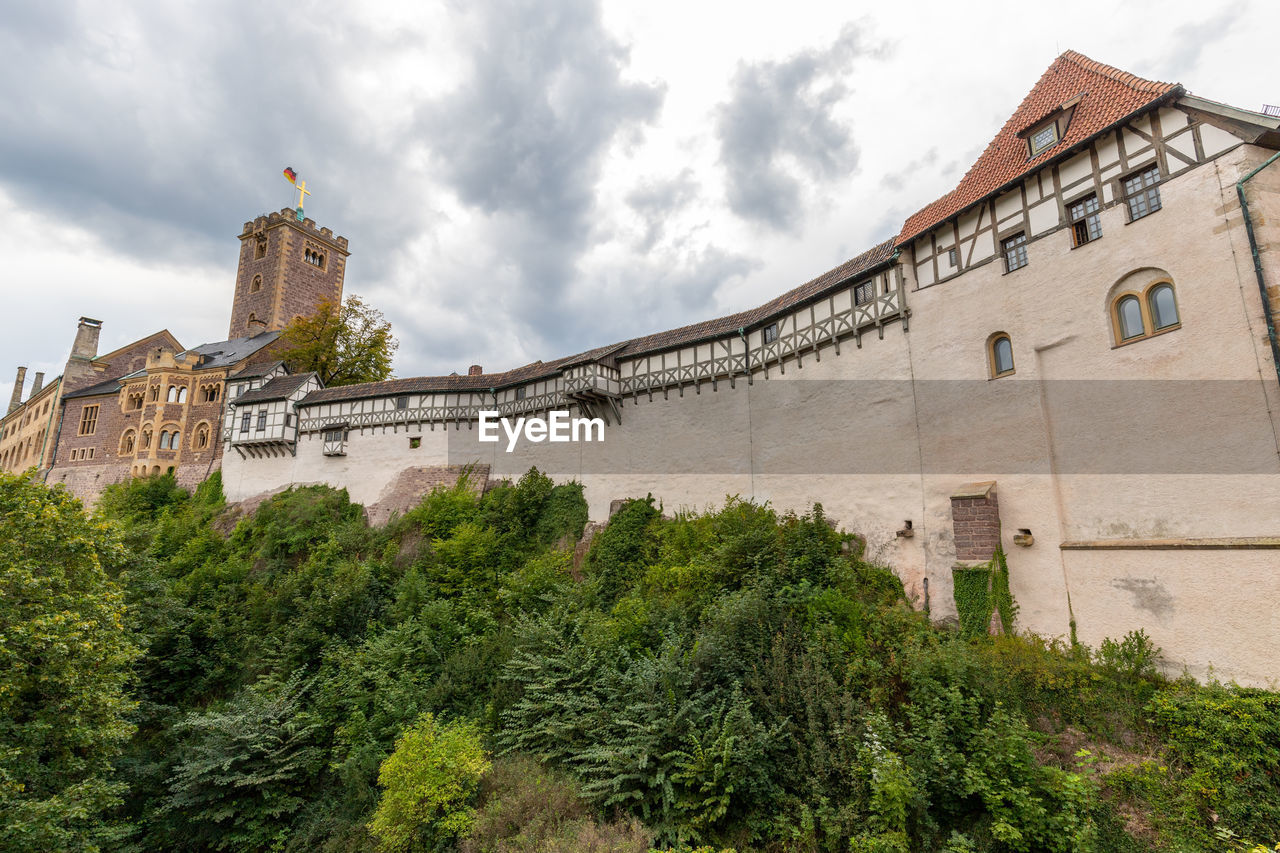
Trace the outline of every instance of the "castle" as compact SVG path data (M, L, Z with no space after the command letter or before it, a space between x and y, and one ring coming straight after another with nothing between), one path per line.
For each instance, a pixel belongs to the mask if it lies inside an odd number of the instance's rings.
M952 572L1006 551L1022 628L1093 644L1141 627L1164 649L1169 668L1256 684L1280 683L1280 625L1267 603L1280 569L1280 276L1270 253L1280 241L1280 119L1192 96L1180 85L1145 80L1069 51L1055 60L954 190L909 217L896 236L756 309L513 369L325 388L314 375L292 375L272 354L282 324L341 294L347 242L284 211L245 225L228 340L183 351L166 331L98 358L96 321L83 320L65 373L19 400L0 426L0 465L45 468L47 479L90 497L110 481L172 468L182 482L195 482L220 465L229 500L245 500L304 482L344 487L378 519L414 504L431 484L452 482L464 468L480 478L516 478L531 467L583 483L593 519L605 519L614 500L653 493L669 509L706 507L734 494L798 511L820 501L829 516L865 537L869 554L894 566L912 599L937 619L953 615ZM477 428L480 412L532 416L563 409L606 421L602 443L488 443Z

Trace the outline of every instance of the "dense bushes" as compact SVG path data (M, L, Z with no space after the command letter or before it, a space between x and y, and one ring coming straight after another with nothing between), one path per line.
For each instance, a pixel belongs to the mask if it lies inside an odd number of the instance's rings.
M588 518L580 487L533 473L480 495L467 484L434 493L383 529L371 529L343 491L300 487L273 497L247 517L224 505L216 477L189 496L164 476L111 488L91 521L62 496L23 484L23 500L52 501L100 567L83 593L106 614L124 612L100 697L115 716L85 772L103 794L72 832L119 850L280 850L647 851L651 846L772 851L987 851L1204 849L1231 835L1272 843L1280 817L1280 697L1264 691L1165 681L1153 667L1158 651L1140 631L1091 650L1031 636L964 637L911 610L893 573L862 560L860 540L832 529L819 507L797 516L731 498L719 511L667 518L651 498L626 503L576 564L572 551ZM36 789L15 789L21 751L25 711L10 717L0 760L7 815ZM128 700L120 689L132 647L139 647ZM0 699L38 709L41 700L28 689Z

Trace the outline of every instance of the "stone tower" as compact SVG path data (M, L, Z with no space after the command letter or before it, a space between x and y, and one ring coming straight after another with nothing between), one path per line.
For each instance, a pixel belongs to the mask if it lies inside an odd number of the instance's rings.
M233 339L281 329L296 317L310 315L325 301L339 302L342 296L348 241L328 228L318 228L312 219L298 221L293 210L287 208L245 223L240 237L241 247L228 336Z

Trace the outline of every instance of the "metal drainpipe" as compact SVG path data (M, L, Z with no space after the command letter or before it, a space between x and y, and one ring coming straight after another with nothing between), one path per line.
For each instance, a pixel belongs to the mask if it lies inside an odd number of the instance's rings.
M1263 308L1265 321L1275 369L1280 382L1280 344L1278 340L1272 309L1265 282L1262 264L1246 196L1244 184L1280 158L1279 151L1253 170L1235 184L1244 220Z

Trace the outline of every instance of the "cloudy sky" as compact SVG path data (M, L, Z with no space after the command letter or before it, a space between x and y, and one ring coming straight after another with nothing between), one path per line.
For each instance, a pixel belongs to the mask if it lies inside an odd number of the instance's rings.
M476 362L496 371L753 306L895 234L904 217L951 188L1056 54L1070 48L1144 76L1180 82L1194 93L1253 109L1280 101L1280 82L1272 63L1280 6L1260 0L1220 5L1178 2L857 4L791 0L769 4L702 0L474 0L470 2L361 2L217 3L0 0L0 400L8 401L16 365L58 374L81 314L103 319L103 352L164 327L189 346L225 337L242 222L294 202L280 170L291 164L309 184L307 214L351 239L346 288L386 312L400 341L396 375L449 373Z

